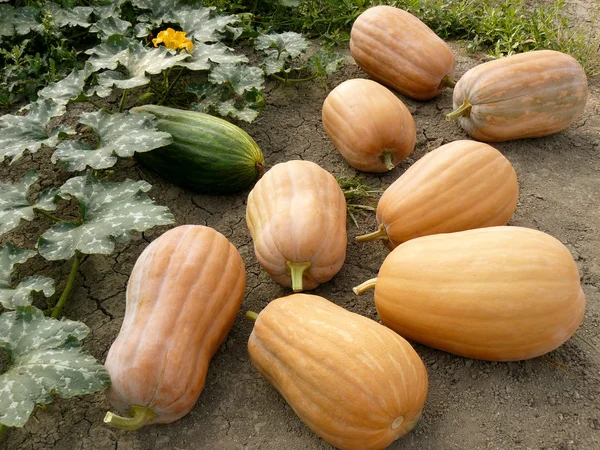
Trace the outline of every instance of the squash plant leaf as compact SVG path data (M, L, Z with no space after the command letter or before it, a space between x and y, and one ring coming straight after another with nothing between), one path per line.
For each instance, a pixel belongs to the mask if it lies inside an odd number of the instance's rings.
M112 0L109 2L103 2L100 4L95 4L92 6L93 10L95 16L100 19L104 19L112 17L116 17L120 16L121 12L121 6L129 0Z
M22 7L16 8L10 5L0 5L0 36L24 35L32 31L40 32L44 30L44 27L38 19L39 14L38 10L32 7Z
M137 20L141 22L152 22L158 25L164 21L164 16L169 14L172 11L179 10L183 8L188 8L184 5L186 0L131 0L132 5L143 10L150 10L152 11L138 15Z
M67 140L60 143L51 158L52 162L62 161L66 164L69 171L82 171L88 166L94 169L105 169L113 166L117 161L117 157L131 157L136 152L146 152L170 144L172 140L171 134L155 130L155 124L156 120L153 115L144 113L132 114L128 112L110 114L102 110L90 113L83 113L78 122L88 126L94 130L100 142L99 146L93 147L84 142Z
M27 277L20 282L15 288L11 288L11 277L15 264L22 264L38 253L36 251L20 249L8 243L4 247L0 245L0 305L7 309L13 309L18 306L25 306L31 303L31 294L33 291L42 292L48 297L54 294L54 280L50 278L38 275Z
M248 58L244 55L233 54L231 49L222 43L218 42L214 44L195 44L190 54L190 58L176 63L178 66L182 66L195 71L211 70L211 62L221 64L227 63L229 64L244 63L248 62Z
M333 73L339 69L342 65L344 60L342 56L333 52L321 50L309 58L308 65L309 67L314 68L319 75L329 75Z
M101 69L106 69L115 70L117 67L119 62L119 58L126 52L131 41L123 36L117 34L107 38L105 42L85 51L86 54L91 55L87 62L89 63L92 72L95 72Z
M150 78L145 74L160 74L163 70L174 66L180 61L189 57L189 53L177 53L164 47L152 48L146 48L139 42L135 42L130 44L127 50L118 55L118 61L123 65L126 70L126 74L112 70L104 72L98 75L98 81L101 86L110 87L113 85L121 89L129 89L142 86L150 83Z
M30 221L34 219L35 215L35 209L40 209L46 211L53 211L56 207L55 203L57 189L50 189L45 191L40 194L36 203L32 204L28 200L27 195L30 187L39 177L34 170L29 170L18 183L0 183L0 235L1 235L17 227L22 219Z
M230 116L234 118L248 122L254 121L258 115L258 111L255 109L253 109L246 105L244 105L241 109L236 106L234 100L229 100L219 104L218 109L219 114L224 117Z
M130 22L123 20L118 17L111 16L102 19L92 25L89 29L90 33L97 33L99 37L103 40L105 40L114 35L125 35L129 29L132 25Z
M40 237L37 244L40 255L49 260L69 259L78 251L87 254L110 254L114 249L116 241L122 242L128 239L130 230L143 231L158 225L167 225L174 222L174 218L167 207L157 205L144 193L151 189L151 185L143 181L126 180L122 182L112 182L100 181L89 175L70 178L60 189L60 195L64 198L74 197L78 199L81 220L75 223L57 223Z
M59 28L70 26L80 26L87 29L91 25L89 18L93 11L93 7L76 6L72 8L66 9L61 8L60 5L53 2L49 2L43 7L43 12L47 14L49 13L54 21L55 26Z
M78 97L82 93L85 82L85 72L74 69L68 76L61 80L50 84L38 92L38 98L44 98L51 99L59 105L66 105L69 101Z
M225 64L220 64L212 70L209 76L209 81L214 84L228 84L237 95L242 95L246 92L254 89L261 90L264 88L264 76L262 70L257 67L227 63Z
M308 40L299 33L291 32L285 32L283 33L266 35L262 34L257 37L255 41L255 49L264 52L266 56L264 58L262 64L267 75L283 72L289 72L294 69L291 65L291 61L301 55L308 47Z
M23 427L37 404L49 404L57 397L67 398L104 390L110 386L110 378L104 366L82 348L80 342L89 332L89 328L83 323L64 319L59 321L45 316L43 312L32 306L26 306L0 315L0 349L7 353L10 361L8 370L0 375L0 423L9 427Z
M61 129L57 128L47 131L47 126L52 118L62 115L66 110L65 106L58 103L51 99L45 98L30 104L29 114L24 116L6 115L0 117L0 161L7 158L13 162L21 158L26 150L32 153L37 152L42 145L54 147L59 140Z
M212 13L213 8L201 7L196 9L174 9L162 19L166 22L177 22L186 33L188 38L193 39L199 43L215 42L219 41L230 26L241 21L236 15L220 15Z

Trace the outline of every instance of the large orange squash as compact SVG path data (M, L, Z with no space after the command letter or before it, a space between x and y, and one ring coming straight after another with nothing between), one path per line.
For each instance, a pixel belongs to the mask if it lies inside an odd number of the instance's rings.
M287 287L291 286L295 292L314 288L332 278L340 269L345 259L347 239L346 224L346 204L344 195L335 178L328 172L316 164L308 161L295 160L274 165L256 184L250 193L247 201L246 220L253 241L257 259L266 272L278 283Z
M406 338L465 357L495 361L512 361L530 359L554 350L565 342L575 333L584 315L585 301L577 266L569 251L560 241L545 233L528 228L501 226L417 238L402 244L389 254L380 268L378 277L355 288L355 293L361 293L370 288L375 288L375 303L382 322Z
M515 139L539 137L557 133L572 124L584 111L588 93L587 80L583 67L572 57L559 51L539 50L505 57L476 66L465 73L455 86L453 97L454 111L446 116L447 120L457 119L464 130L475 139L487 142L497 142Z
M359 170L367 172L385 172L392 169L402 160L411 154L414 148L416 139L415 122L410 112L401 100L389 90L377 82L361 78L346 80L331 91L325 100L322 111L323 126L332 142L349 164Z
M258 316L248 344L251 360L260 373L274 386L302 421L313 431L334 446L348 450L370 450L383 449L413 429L419 419L428 392L428 376L423 362L408 342L391 330L370 319L348 311L317 295L295 294L271 301Z
M452 49L419 19L408 12L391 6L379 5L367 9L356 19L351 30L350 51L357 64L374 79L411 98L422 100L430 99L440 94L444 87L453 85L455 61Z
M109 412L104 421L120 428L132 430L151 423L170 423L182 417L191 410L203 389L210 360L231 329L244 295L246 278L245 267L239 252L222 234L211 228L198 225L185 225L171 229L155 240L142 252L135 264L127 286L125 315L120 332L110 349L105 364L111 378L112 386L105 392L112 406L120 410L130 410L131 417L121 417Z
M442 146L430 152L415 163L401 176L386 189L378 203L376 216L379 226L378 231L355 238L359 242L381 239L391 249L408 240L426 235L459 231L475 228L506 225L512 216L517 205L519 188L515 171L509 161L497 150L487 144L466 140L458 140Z

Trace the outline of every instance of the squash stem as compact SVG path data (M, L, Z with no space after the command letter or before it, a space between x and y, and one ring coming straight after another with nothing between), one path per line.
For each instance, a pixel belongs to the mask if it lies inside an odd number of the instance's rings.
M117 428L129 431L137 430L156 417L157 417L157 414L149 408L143 406L131 405L130 412L131 417L124 417L108 412L105 414L104 422Z
M258 313L257 313L253 311L247 311L245 315L246 318L254 322L255 321L256 321L258 317Z
M393 163L393 156L394 156L392 151L386 151L382 153L382 158L385 165L388 170L393 170L395 167Z
M469 99L465 98L462 105L450 113L446 115L446 120L449 121L458 119L460 117L469 117L472 105L468 100Z
M263 176L265 172L265 168L263 164L260 162L256 162L255 166L257 170L258 174L257 180L258 179L259 179Z
M377 278L373 278L368 280L357 286L352 288L354 293L357 295L361 295L368 290L373 289L375 288L377 280Z
M56 305L52 308L51 317L55 319L59 319L62 313L63 308L67 301L77 275L79 266L82 259L82 254L76 251L73 261L70 274L68 278L67 283Z
M377 230L371 233L355 237L356 242L367 242L375 240L381 240L388 241L389 239L386 229L384 224L381 224Z
M288 261L286 261L286 266L290 269L290 273L292 284L292 289L296 292L301 292L303 289L303 283L302 283L304 272L311 267L311 261L299 263Z
M442 80L442 81L440 84L441 87L447 87L454 88L456 84L456 83L451 77L448 73Z

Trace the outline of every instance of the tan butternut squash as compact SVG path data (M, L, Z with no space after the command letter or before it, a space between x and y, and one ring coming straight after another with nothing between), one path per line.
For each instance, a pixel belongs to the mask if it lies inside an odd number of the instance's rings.
M453 99L454 111L445 117L449 120L457 119L464 130L475 139L486 142L497 142L523 138L531 138L544 136L556 133L569 127L584 111L588 94L587 79L583 68L573 57L557 51L547 50L540 50L513 55L484 63L472 68L463 75L454 88Z
M240 254L227 238L212 228L198 225L183 225L168 231L152 242L137 259L127 286L125 314L120 332L110 349L105 364L111 378L112 385L105 394L113 407L123 411L129 409L132 417L123 417L108 412L104 422L123 429L133 430L150 423L170 423L184 416L192 409L202 390L210 361L232 327L245 291L246 273Z
M391 249L408 240L431 234L454 232L483 227L506 225L514 213L518 200L519 191L516 173L509 161L496 149L487 144L466 140L459 140L444 145L430 152L415 163L401 176L385 190L378 203L376 215L379 226L377 231L355 238L359 242L381 239Z
M260 373L273 385L303 422L313 431L335 447L348 450L370 450L383 449L413 429L419 419L427 395L428 379L424 364L409 343L391 330L370 319L348 311L317 295L295 294L271 301L258 316L248 344L251 360Z
M380 84L371 80L357 78L344 81L330 92L323 105L322 118L324 128L332 142L349 164L356 169L367 172L385 172L392 169L402 160L411 154L415 145L416 133L414 120L410 112L401 100L388 89Z
M358 294L375 287L375 303L382 322L406 338L439 349L466 357L494 361L514 361L534 358L556 349L573 335L581 323L585 308L585 297L582 290L577 266L568 249L554 237L537 230L519 227L500 226L417 238L400 245L388 255L381 267L377 278L364 283L353 290Z
M292 287L295 292L314 288L332 278L340 269L345 259L347 239L346 224L346 204L344 195L335 178L328 172L314 162L295 160L275 165L258 181L248 196L246 215L247 224L254 243L254 247L257 258L262 267L275 281L283 286Z
M379 5L365 10L355 21L351 31L350 48L351 54L358 65L375 80L411 98L422 100L430 99L440 94L444 87L454 85L455 56L449 46L418 18L406 11L391 6Z

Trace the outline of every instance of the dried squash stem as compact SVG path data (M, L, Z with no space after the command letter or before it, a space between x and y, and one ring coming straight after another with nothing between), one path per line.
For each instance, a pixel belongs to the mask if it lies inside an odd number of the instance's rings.
M368 290L373 289L375 288L377 280L377 278L372 278L374 279L370 279L355 287L353 287L353 292L357 295L361 295Z
M469 117L472 105L469 101L465 98L462 105L455 110L450 113L446 115L446 120L449 121L457 119L460 117Z
M302 283L304 272L311 267L311 261L306 262L296 263L297 262L286 261L286 266L290 269L290 273L292 284L292 289L296 292L301 292L303 289L303 283Z
M257 313L253 311L247 311L245 315L246 318L252 321L256 321L258 317L258 313Z
M393 170L395 167L393 163L393 156L394 158L393 152L389 151L384 151L381 156L385 165L388 170Z
M376 240L381 240L388 241L389 239L386 229L384 224L381 224L378 229L374 232L359 236L355 237L356 242L366 242Z
M130 412L131 417L124 417L108 412L105 414L104 422L117 428L130 431L137 430L156 417L157 417L157 414L149 408L143 406L131 405Z

